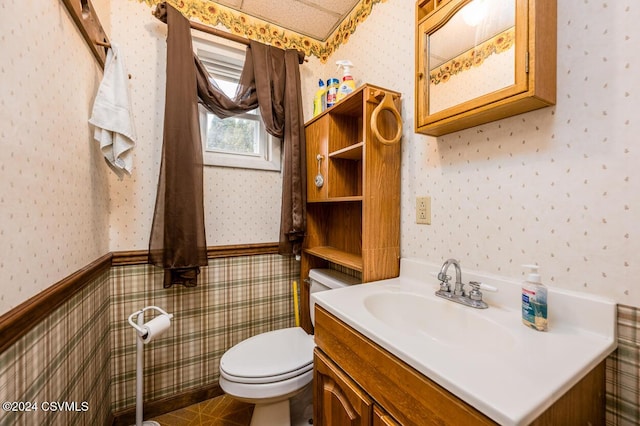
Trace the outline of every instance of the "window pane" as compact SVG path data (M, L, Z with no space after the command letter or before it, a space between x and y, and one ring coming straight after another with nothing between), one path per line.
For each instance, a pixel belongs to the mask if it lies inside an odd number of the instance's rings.
M235 95L238 85L238 80L232 81L220 78L215 78L211 77L211 80L215 81L218 86L228 97L233 99Z
M241 118L233 117L221 119L211 113L207 113L207 132L206 151L222 151L253 155L259 155L259 131L260 124L258 121Z
M223 120L208 112L201 104L199 110L200 127L203 146L203 158L204 164L213 166L247 168L261 170L280 171L281 153L280 140L269 135L261 119L258 109L251 111ZM194 35L192 42L196 53L208 72L210 77L227 96L231 98L235 96L245 59L245 47L239 47L232 43L213 41L207 37L199 38Z

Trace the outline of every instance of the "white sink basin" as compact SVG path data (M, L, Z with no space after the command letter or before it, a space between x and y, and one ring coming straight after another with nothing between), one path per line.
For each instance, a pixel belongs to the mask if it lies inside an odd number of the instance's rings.
M461 348L473 346L475 351L509 350L515 345L515 339L508 329L478 313L475 309L457 305L452 302L441 299L425 297L414 293L385 291L366 296L363 300L364 306L371 315L382 322L387 326L396 329L398 333L417 336L431 339L444 345Z
M419 260L402 258L400 277L336 290L313 293L316 303L450 392L502 425L528 425L603 360L616 348L616 304L612 301L584 294L549 288L549 332L539 332L524 326L521 321L521 288L519 281L471 273L462 266L463 282L475 281L484 282L498 288L498 292L484 294L484 300L489 304L489 309L475 309L440 298L434 295L439 286L435 277L441 266Z

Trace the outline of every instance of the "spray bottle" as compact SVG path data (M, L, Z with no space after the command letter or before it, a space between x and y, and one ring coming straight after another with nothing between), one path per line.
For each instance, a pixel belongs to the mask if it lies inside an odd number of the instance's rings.
M314 117L318 115L324 111L327 107L327 103L326 98L327 88L325 88L324 82L321 78L318 83L319 87L315 94L313 104L313 115Z
M326 106L328 108L329 108L335 105L337 101L337 96L339 85L339 80L336 78L328 78L327 83Z
M343 68L343 74L342 81L338 89L337 100L339 101L345 97L356 89L356 85L351 74L351 68L353 68L353 64L348 60L341 60L336 62L338 69Z

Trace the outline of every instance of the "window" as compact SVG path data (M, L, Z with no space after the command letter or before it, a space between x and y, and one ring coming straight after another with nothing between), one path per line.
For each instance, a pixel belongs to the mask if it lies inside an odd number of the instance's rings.
M205 165L246 168L265 170L280 171L281 157L280 139L275 138L267 133L258 109L226 119L221 119L208 111L203 107L199 105L199 113L201 133L203 145L203 156ZM193 44L195 52L207 70L210 76L228 97L234 97L244 63L245 53L244 47L239 47L234 43L226 41L214 41L208 38L193 37Z

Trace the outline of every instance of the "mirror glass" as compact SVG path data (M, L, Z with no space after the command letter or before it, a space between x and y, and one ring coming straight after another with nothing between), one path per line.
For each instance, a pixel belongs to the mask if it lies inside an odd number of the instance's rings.
M472 0L459 10L440 28L428 35L427 46L428 53L427 68L429 78L428 101L428 114L434 114L468 101L515 84L515 44L516 0Z

